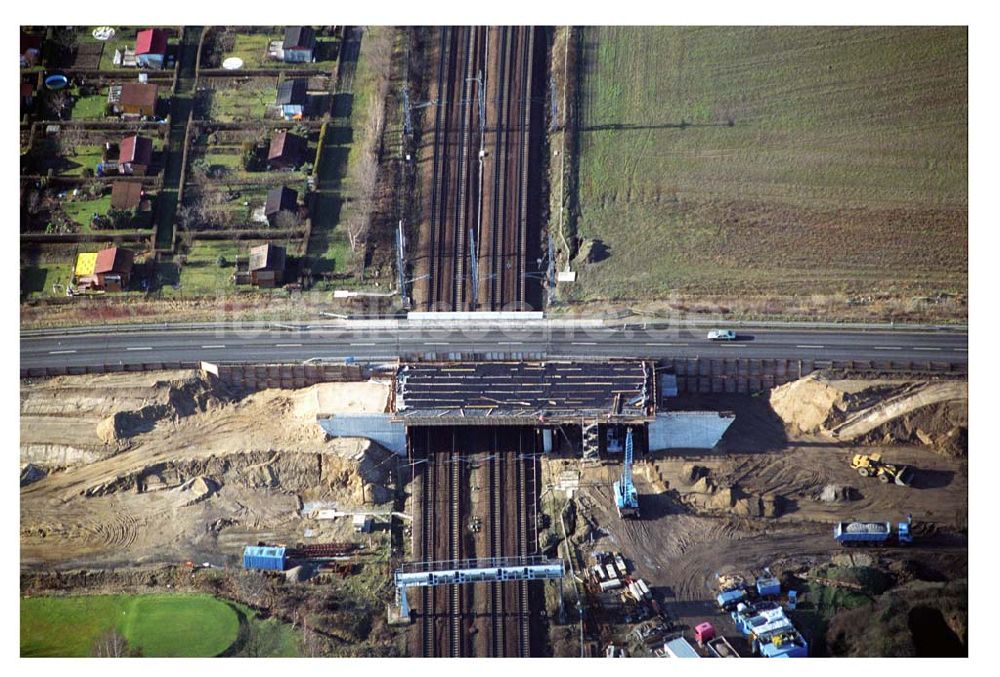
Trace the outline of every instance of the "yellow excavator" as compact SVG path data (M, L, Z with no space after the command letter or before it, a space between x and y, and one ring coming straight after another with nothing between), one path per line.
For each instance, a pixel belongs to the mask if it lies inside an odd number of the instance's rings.
M893 483L903 486L909 486L913 477L913 470L908 466L891 464L883 462L881 453L874 453L870 454L858 454L853 457L851 465L862 477L875 477L883 484Z

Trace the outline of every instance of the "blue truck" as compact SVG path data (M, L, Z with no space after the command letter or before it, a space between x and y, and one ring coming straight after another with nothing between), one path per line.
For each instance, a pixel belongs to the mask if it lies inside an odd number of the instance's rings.
M888 545L903 545L912 543L912 536L910 528L910 519L897 523L895 530L890 522L870 522L862 521L840 522L834 526L834 538L843 546Z

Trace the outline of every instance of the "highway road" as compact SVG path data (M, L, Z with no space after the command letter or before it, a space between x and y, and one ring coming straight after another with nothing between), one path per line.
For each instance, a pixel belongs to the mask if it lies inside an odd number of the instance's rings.
M657 329L634 327L569 327L553 323L542 326L471 329L430 328L413 326L385 327L355 327L344 324L306 328L255 327L240 329L221 324L188 328L102 329L21 333L20 368L79 366L177 361L273 363L301 362L312 359L339 360L350 356L360 361L393 359L404 354L473 352L544 353L548 358L621 357L723 357L765 359L868 360L968 362L968 335L962 331L864 331L853 329L794 330L780 329L741 329L735 342L708 342L703 328Z

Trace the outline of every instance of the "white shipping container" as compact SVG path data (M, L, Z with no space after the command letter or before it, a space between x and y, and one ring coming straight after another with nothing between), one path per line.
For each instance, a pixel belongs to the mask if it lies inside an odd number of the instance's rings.
M618 579L611 579L600 583L600 587L601 591L605 591L617 589L622 587L622 582Z
M617 579L618 575L615 569L611 564L607 564L605 567L608 579Z

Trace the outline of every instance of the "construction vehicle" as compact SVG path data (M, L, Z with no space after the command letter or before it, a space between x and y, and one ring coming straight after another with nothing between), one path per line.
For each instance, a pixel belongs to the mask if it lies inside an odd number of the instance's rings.
M903 486L909 486L913 476L913 470L908 466L885 463L880 452L870 454L855 454L851 462L851 467L856 470L863 477L875 477L883 484L893 483Z
M706 646L711 656L719 658L739 658L740 654L732 646L724 636L719 636L706 642Z
M639 510L638 495L632 479L633 442L632 429L628 428L626 433L625 448L625 454L622 474L619 480L614 481L613 486L617 510L620 518L639 517Z
M913 542L911 530L911 518L909 515L906 521L898 522L894 533L891 522L838 522L834 529L834 537L842 546L889 545L905 545Z

